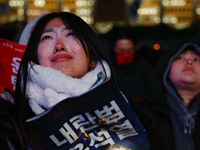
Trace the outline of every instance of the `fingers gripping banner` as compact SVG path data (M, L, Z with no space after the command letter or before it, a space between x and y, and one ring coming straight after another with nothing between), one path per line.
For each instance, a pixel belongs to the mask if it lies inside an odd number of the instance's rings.
M22 57L26 48L26 45L21 45L17 43L1 38L0 39L0 98L8 101L12 103L14 103L14 94L17 76L18 71L21 60Z

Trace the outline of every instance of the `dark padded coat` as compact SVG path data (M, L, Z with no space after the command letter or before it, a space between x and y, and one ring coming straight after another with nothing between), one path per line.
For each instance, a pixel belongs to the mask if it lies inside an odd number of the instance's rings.
M22 143L20 134L18 126L16 122L16 117L15 109L14 105L9 102L6 101L2 99L0 99L0 150L22 150Z
M148 61L144 59L137 59L137 53L136 56L135 56L133 61L131 64L123 66L121 66L116 63L115 54L113 51L110 51L110 56L113 67L118 80L119 85L120 89L124 95L125 95L129 102L130 101L137 101L146 97L146 80L151 70L153 65Z

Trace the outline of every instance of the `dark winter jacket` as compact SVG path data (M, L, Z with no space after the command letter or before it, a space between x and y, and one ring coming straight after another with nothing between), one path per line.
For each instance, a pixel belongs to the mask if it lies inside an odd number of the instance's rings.
M121 91L125 95L129 102L130 101L136 101L141 98L146 97L146 80L152 68L152 64L146 60L142 59L136 60L134 61L130 64L125 66L121 66L117 64L115 59L114 56L115 54L112 52L110 52L111 58L115 73L117 77Z
M134 111L143 125L146 130L147 135L151 146L151 150L177 150L176 146L181 143L184 147L190 145L188 150L192 150L191 147L195 146L194 150L199 150L200 148L200 105L200 98L198 94L195 98L195 104L197 110L195 115L191 115L191 119L195 121L195 125L194 128L191 128L191 134L188 134L188 132L185 132L188 127L184 127L185 123L180 123L175 120L174 122L175 117L171 113L175 106L177 112L181 114L182 113L184 117L191 113L185 108L179 96L176 92L168 79L168 75L171 64L171 62L175 57L181 53L184 48L191 43L186 43L180 48L176 50L176 46L175 48L170 50L163 55L158 62L149 78L149 82L147 87L149 91L148 92L148 99L136 104L132 105ZM192 139L193 142L183 141L188 138ZM176 130L177 128L181 130L181 133ZM184 150L188 148L183 147ZM199 48L196 49L200 52Z
M14 105L9 102L6 101L2 99L0 99L0 150L22 150L22 145L21 138L18 126L17 125L15 117L15 110Z

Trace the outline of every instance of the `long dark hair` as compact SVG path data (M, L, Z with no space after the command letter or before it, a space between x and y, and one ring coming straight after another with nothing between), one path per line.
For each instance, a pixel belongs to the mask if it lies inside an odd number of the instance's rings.
M102 63L101 60L103 59L107 62L110 67L111 71L111 78L113 78L116 82L116 78L113 72L108 55L106 51L101 44L100 40L98 38L94 32L88 24L84 22L81 18L71 13L64 12L61 12L57 13L52 13L48 14L39 20L33 31L31 35L25 52L22 59L18 73L15 93L16 95L16 105L18 113L18 117L20 129L22 134L25 145L25 149L27 149L27 145L34 149L45 149L35 135L31 131L25 122L26 120L34 115L30 108L29 109L28 99L26 96L26 89L28 74L28 65L31 61L37 64L39 64L37 53L37 50L41 35L48 22L54 18L58 18L57 17L61 18L66 25L70 29L75 33L75 38L80 41L86 53L89 57L89 65L92 61L96 62L98 61Z

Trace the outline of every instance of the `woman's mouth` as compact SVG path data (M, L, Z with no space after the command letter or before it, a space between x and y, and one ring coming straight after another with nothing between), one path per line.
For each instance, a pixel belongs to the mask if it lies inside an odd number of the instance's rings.
M72 56L71 56L67 54L58 54L52 58L52 62L60 62L72 59Z
M194 69L191 67L187 67L182 71L190 71L194 72Z

